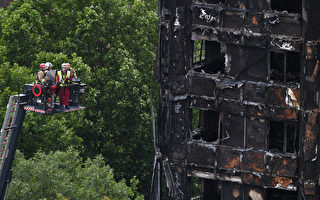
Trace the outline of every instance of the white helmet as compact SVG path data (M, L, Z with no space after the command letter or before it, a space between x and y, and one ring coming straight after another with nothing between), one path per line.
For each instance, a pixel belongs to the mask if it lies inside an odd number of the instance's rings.
M47 70L52 68L52 64L50 62L46 62L45 65L45 69Z

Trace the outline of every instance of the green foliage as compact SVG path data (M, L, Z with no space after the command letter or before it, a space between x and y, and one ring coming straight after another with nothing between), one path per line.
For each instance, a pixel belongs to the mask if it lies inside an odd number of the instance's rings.
M0 63L5 63L6 62L6 58L5 55L7 54L7 50L5 46L0 45Z
M22 135L19 142L19 148L29 159L39 149L47 153L51 151L64 150L71 146L78 150L84 158L93 158L100 153L113 169L117 180L124 178L128 180L135 176L141 181L137 188L145 194L149 192L153 161L152 124L150 110L149 90L156 94L157 86L154 82L153 73L153 67L157 38L157 18L156 11L157 1L135 0L15 0L9 7L7 11L0 10L0 75L5 78L0 80L0 113L2 117L9 96L17 91L17 74L10 72L16 68L22 71L21 82L28 83L33 82L40 63L50 61L55 69L60 69L61 63L68 62L87 85L86 93L82 98L86 111L50 116L44 116L33 114L28 114L25 119ZM156 95L154 95L154 105L157 101ZM17 68L11 66L27 66Z
M83 128L80 123L85 117L85 113L81 110L80 112L74 113L60 114L52 116L46 116L30 113L26 116L23 128L23 134L20 140L19 147L28 158L33 156L33 155L39 148L46 152L61 150L66 149L70 146L84 153L83 138L77 135L77 129ZM85 82L91 80L91 72L89 66L83 63L82 59L74 54L69 57L61 52L57 54L50 52L39 52L36 57L36 59L33 63L34 69L38 69L37 63L43 63L49 60L53 65L53 69L60 70L61 63L68 61L77 72L77 74L83 78ZM89 96L91 92L89 92L83 97Z
M192 129L194 130L201 127L199 127L200 117L200 110L195 108L193 108L192 111Z
M1 27L2 33L2 43L6 46L7 50L6 56L9 61L16 63L20 65L29 65L35 58L36 53L41 49L41 41L45 41L47 34L45 28L42 23L40 14L37 10L33 9L29 3L23 3L19 9L13 10L12 9L7 12L7 16L2 21Z
M2 122L6 111L8 101L10 96L18 93L18 91L22 92L23 87L22 89L24 83L32 82L34 80L34 76L28 68L15 64L12 66L8 63L3 63L5 64L0 64L0 115L0 119Z
M132 178L130 187L126 185L124 179L116 183L112 169L108 166L106 166L102 156L98 156L93 159L89 159L83 162L78 152L72 149L68 149L66 152L58 151L54 153L45 154L39 150L32 159L26 160L22 153L18 152L15 159L14 166L13 176L8 195L8 199L93 199L129 199L136 196L136 199L144 199L136 191L137 180Z
M71 121L75 121L77 117L77 119L81 119L81 115L82 117L84 113L80 113L76 116L72 113L65 115L60 114L55 116L45 116L33 113L27 113L26 119L23 128L23 134L19 142L19 149L23 150L28 158L33 156L34 152L41 148L45 152L56 151L66 149L71 146L79 151L83 151L83 146L82 144L83 140L81 137L77 136L73 126L68 126Z
M82 58L78 56L74 53L69 56L61 52L59 53L46 52L42 51L36 55L36 59L33 62L32 66L37 66L32 68L36 71L39 69L39 63L44 63L49 61L51 62L53 66L52 70L61 70L61 64L64 63L68 62L77 73L82 79L82 81L87 83L91 81L91 77L92 75L90 67L86 64L84 63Z
M195 40L193 43L194 53L193 58L193 62L195 63L200 62L204 60L205 60L205 41L203 40Z

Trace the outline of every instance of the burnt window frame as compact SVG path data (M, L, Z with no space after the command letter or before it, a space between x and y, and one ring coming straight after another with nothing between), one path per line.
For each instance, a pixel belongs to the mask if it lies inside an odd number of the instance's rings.
M298 191L293 191L285 190L274 188L266 188L266 199L286 200L298 200Z
M299 52L289 51L278 51L270 50L269 52L268 50L267 67L267 81L270 82L270 81L279 83L283 83L285 84L289 82L298 83L302 82L301 81L301 67L302 69L301 62L301 55ZM283 76L282 80L279 80L272 78L272 74L271 70L276 68L273 68L273 65L274 66L272 62L273 61L272 56L273 54L283 55ZM298 76L294 79L298 79L298 81L294 81L290 80L288 82L288 73L291 72L295 72L286 70L288 69L288 54L294 54L289 56L298 56L298 59L297 66L295 66L299 68Z
M270 10L275 11L282 12L287 11L289 13L297 13L301 15L302 15L302 0L294 0L296 1L300 1L300 5L299 2L294 2L294 5L292 5L292 0L270 0ZM287 1L289 5L290 4L291 4L290 7L292 8L282 8L285 7L284 3L282 2ZM301 6L297 9L300 9L298 12L296 8L297 6L295 5L299 5ZM277 5L276 5L277 3L280 4L281 6L281 8L277 7ZM276 3L275 3L273 2L278 2Z
M192 126L191 137L190 135L191 140L201 140L205 142L212 143L217 143L219 144L221 140L221 134L223 119L223 114L224 113L213 110L204 110L199 108L193 107L191 112L192 114L192 118L191 122L192 122L191 128ZM216 118L212 120L215 124L215 129L207 129L206 131L206 125L203 123L206 123L205 116L205 112L212 112L212 115L218 115L218 118ZM213 138L215 138L214 140L210 139L205 139L206 136L203 134L209 134L213 133ZM204 131L203 132L203 133L200 132Z
M217 179L205 178L200 176L188 174L188 181L190 186L189 188L191 200L206 199L210 198L210 199L214 197L214 199L221 199L221 197L222 181L216 180ZM193 187L196 186L197 186L197 188Z
M299 125L298 121L293 121L275 120L269 120L269 129L267 137L267 143L266 148L267 146L267 151L273 151L276 149L279 153L288 154L298 154L299 150ZM282 145L282 149L272 148L275 146L270 146L271 144L271 132L272 126L273 126L278 123L279 125L280 123L283 125ZM289 126L294 127L293 144L291 144L291 146L293 149L293 151L288 152L288 135L289 131L288 128ZM272 125L272 122L273 123L275 124Z
M215 41L203 40L200 39L196 40L190 40L192 41L191 64L193 70L200 72L207 73L211 74L224 73L225 65L225 59L226 45L224 42L220 41ZM214 59L209 59L212 58Z
M195 176L191 176L189 177L190 185L190 195L191 199L201 199L203 198L204 188L204 183L202 182L204 182L203 178L202 178ZM197 187L197 188L195 187L196 185ZM198 196L195 196L196 195Z

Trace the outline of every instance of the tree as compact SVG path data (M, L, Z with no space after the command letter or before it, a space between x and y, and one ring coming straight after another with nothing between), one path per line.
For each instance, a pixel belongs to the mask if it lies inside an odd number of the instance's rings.
M2 20L1 29L1 39L2 39L1 43L5 45L7 49L6 57L10 62L14 63L18 63L19 65L30 66L31 63L35 58L36 53L41 49L41 42L46 40L47 33L42 24L41 17L38 11L32 8L30 4L24 2L18 10L13 10L9 8L5 15L7 16Z
M156 87L153 80L153 64L155 55L156 37L156 27L157 17L155 12L148 10L147 4L142 1L129 2L112 0L106 1L96 0L86 7L79 17L79 23L75 31L75 37L70 38L71 43L79 46L77 54L83 57L93 69L95 78L92 84L97 91L99 96L96 100L94 107L95 112L86 112L90 129L82 129L81 134L86 137L85 141L90 141L90 145L88 151L92 154L101 153L114 168L117 176L129 178L135 172L143 184L144 191L148 192L151 178L153 154L151 121L149 95L149 88L155 93Z
M33 80L33 75L31 74L31 70L23 66L19 66L16 64L12 65L7 62L3 64L0 64L0 115L0 119L2 122L5 115L5 114L9 98L8 97L14 94L18 94L18 91L22 92L23 83L32 82Z
M84 153L83 140L77 133L77 128L82 128L81 124L85 116L83 111L75 113L59 114L52 116L48 116L31 113L27 113L23 127L22 136L19 142L19 148L28 158L32 157L35 152L40 149L47 153L51 151L64 150L70 146ZM70 57L67 56L61 53L57 54L50 52L41 52L35 57L34 66L38 63L43 63L47 61L52 62L54 69L60 69L61 63L68 61L71 65L83 79L84 82L89 81L91 76L90 68L81 61L83 60L74 54ZM83 97L90 96L90 91ZM35 74L31 76L35 78ZM34 82L34 80L28 82Z
M115 181L112 169L108 166L106 166L102 156L98 156L93 159L89 159L83 162L78 152L72 149L68 149L66 152L58 151L52 153L46 154L40 151L36 153L34 157L28 160L24 158L23 154L18 151L15 159L13 175L12 181L9 188L8 199L93 199L129 199L135 197L135 199L144 199L136 191L137 180L133 177L131 180L131 186L127 186L124 180L117 182Z
M48 152L66 148L71 145L79 151L84 158L93 158L97 155L102 154L109 165L113 166L116 179L126 178L128 180L136 174L140 182L139 189L147 195L150 185L153 160L152 133L149 94L150 88L156 95L157 87L153 80L153 66L157 37L157 27L156 0L148 1L138 0L54 0L15 0L6 11L0 11L1 34L0 43L0 64L6 62L12 67L16 62L20 66L25 66L31 74L36 74L40 62L52 61L55 69L59 69L62 62L69 62L76 70L87 85L86 95L82 100L87 109L83 112L45 117L31 114L27 116L19 146L22 152L29 158L39 149ZM8 92L0 94L0 98L6 99L16 85L9 85ZM41 122L41 126L35 126L34 121ZM155 97L154 102L158 102Z

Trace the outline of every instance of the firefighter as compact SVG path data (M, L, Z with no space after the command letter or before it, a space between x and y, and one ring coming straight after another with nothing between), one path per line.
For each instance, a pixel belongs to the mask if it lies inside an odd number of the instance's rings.
M50 80L50 78L46 76L49 76L47 75L50 70L51 72L52 66L53 65L49 62L46 62L45 65L45 72L44 73L46 77L46 82L47 84L49 80L49 83L51 83ZM54 76L51 78L56 78Z
M52 64L50 62L46 62L45 65L45 69L46 71L50 71L52 68Z
M40 64L40 69L38 73L37 74L36 79L37 77L37 82L44 83L45 81L45 64L43 63Z
M67 71L68 69L71 73L72 77L75 77L73 78L77 79L77 76L75 70L72 68L71 68L69 63L66 63L67 67Z
M68 87L71 82L72 78L71 72L67 70L67 66L65 62L61 66L61 71L59 71L57 72L56 81L59 88L60 105L66 109L69 109L69 100L70 88Z

